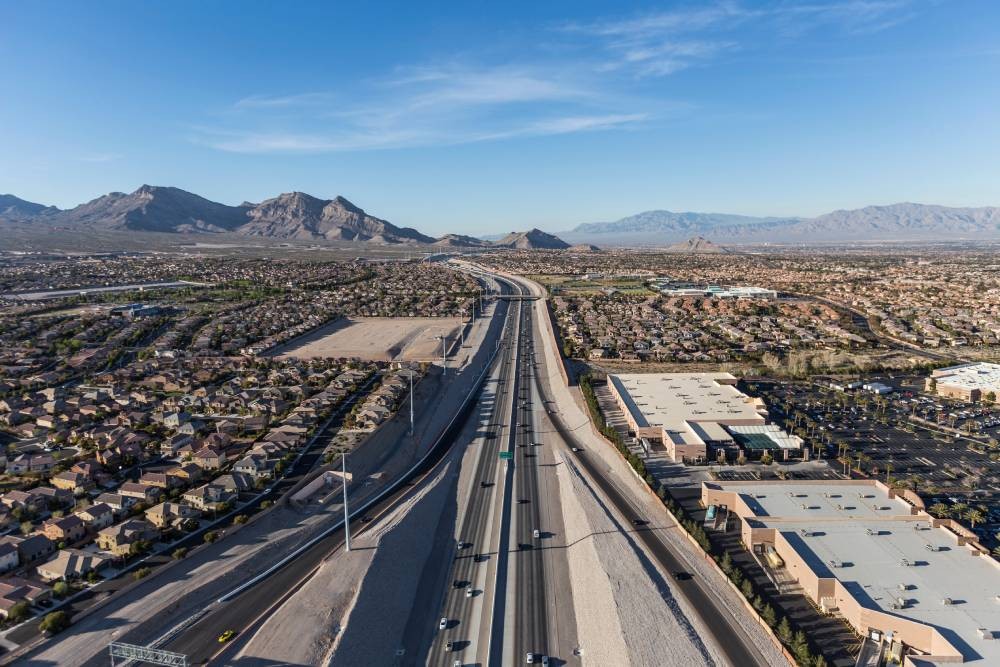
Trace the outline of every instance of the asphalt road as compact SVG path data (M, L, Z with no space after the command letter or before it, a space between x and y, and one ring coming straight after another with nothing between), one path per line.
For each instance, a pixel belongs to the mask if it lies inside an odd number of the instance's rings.
M489 520L503 489L498 483L499 453L508 434L516 365L514 361L518 319L510 316L503 337L499 373L496 379L490 415L480 448L465 510L461 519L460 542L450 573L441 616L446 622L446 627L439 630L430 648L427 663L434 665L451 665L456 659L464 662L476 662L487 648L473 641L472 634L476 613L480 614L480 622L490 623L492 605L484 603L483 597L492 600L497 593L478 586L477 582L489 582L482 574L490 558L495 560L499 554L490 547L488 534Z

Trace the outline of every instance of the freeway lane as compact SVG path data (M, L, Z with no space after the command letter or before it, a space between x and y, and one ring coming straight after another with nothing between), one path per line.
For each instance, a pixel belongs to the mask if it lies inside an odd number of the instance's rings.
M509 432L507 416L512 406L515 364L513 360L516 350L519 316L509 317L503 340L503 349L487 429L479 450L474 474L470 480L469 499L461 525L459 541L463 546L458 549L452 568L441 617L447 619L448 627L438 633L429 652L428 664L444 665L457 658L467 662L478 662L479 656L488 653L488 648L474 641L473 624L477 610L481 615L480 622L489 625L492 608L486 601L496 595L497 591L487 591L486 560L497 556L489 542L488 527L502 488L497 486L499 451ZM471 597L466 594L467 587L474 591Z
M716 639L716 643L732 664L742 667L756 665L767 667L767 661L757 650L752 642L740 629L732 615L721 602L707 591L704 584L695 577L678 583L677 590L684 596ZM644 517L644 513L638 511L609 477L606 468L597 457L590 457L585 450L585 446L563 420L562 413L557 410L548 415L565 447L576 447L584 451L568 453L584 471L628 524L632 519ZM683 560L655 529L640 529L634 533L667 573L686 570ZM535 376L535 386L543 403L548 405L552 394L546 388L540 376L549 377L547 373L538 372ZM535 350L540 369L545 367L544 351L538 348L545 343L540 341Z
M531 307L523 309L521 324L525 334L521 340L518 392L517 453L515 457L514 475L516 488L516 519L512 529L512 542L516 544L515 631L513 637L513 654L507 658L506 664L517 664L529 653L548 654L549 645L548 627L546 613L546 599L545 570L541 545L546 532L540 521L540 506L543 501L539 493L538 479L539 441L535 431L532 402L530 353L532 348L531 327ZM539 537L533 535L537 529Z

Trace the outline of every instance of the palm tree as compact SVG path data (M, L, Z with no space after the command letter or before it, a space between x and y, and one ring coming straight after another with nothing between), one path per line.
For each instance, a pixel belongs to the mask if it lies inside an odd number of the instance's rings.
M934 516L939 518L947 516L949 512L949 507L945 503L939 502L935 502L928 508L928 512Z
M969 509L965 514L964 517L969 522L973 529L974 529L977 524L985 521L986 517L983 511L977 508Z

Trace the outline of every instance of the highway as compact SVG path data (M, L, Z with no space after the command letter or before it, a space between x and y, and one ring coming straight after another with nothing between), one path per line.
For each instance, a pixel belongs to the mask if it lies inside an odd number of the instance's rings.
M577 644L574 610L565 549L553 437L559 437L548 421L535 386L533 309L528 301L520 301L513 307L511 320L516 327L505 344L501 375L485 438L480 447L468 499L460 511L457 553L446 581L440 616L432 619L436 631L427 656L427 665L501 665L524 664L529 653L540 663L542 656L560 657L553 664L576 662L573 651ZM510 287L515 294L524 294L523 288L511 282ZM511 458L501 464L500 452L505 452ZM465 591L472 585L471 598Z
M460 535L446 590L441 618L447 619L446 627L438 632L430 649L428 664L450 664L456 659L477 662L476 656L488 652L489 639L484 648L473 633L475 621L490 627L495 591L489 588L489 575L496 572L500 553L496 545L496 532L489 530L498 500L506 487L497 477L503 468L499 462L499 453L510 436L510 413L513 406L513 390L516 366L515 359L520 317L508 317L496 377L491 380L494 387L492 405L487 425L481 440L474 474L471 479L469 495L461 521ZM514 311L520 311L524 306L517 304Z
M715 638L717 645L733 665L768 667L768 662L755 647L752 640L741 631L732 614L718 598L710 592L711 582L701 582L697 577L675 581L675 591L686 599ZM565 454L572 457L577 465L600 490L628 526L635 519L648 520L644 513L638 510L608 474L607 468L598 455L590 456L586 450L587 446L565 422L561 412L555 408L546 415L557 432ZM687 570L683 559L654 526L635 530L635 534L664 571L671 573ZM540 347L536 356L539 367L534 379L534 387L544 405L556 405L551 401L552 393L539 378L549 376L540 370L545 367L545 356Z

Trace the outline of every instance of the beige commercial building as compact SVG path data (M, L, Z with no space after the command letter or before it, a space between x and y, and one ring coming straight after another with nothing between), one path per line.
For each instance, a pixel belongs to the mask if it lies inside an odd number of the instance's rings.
M934 370L927 381L927 391L935 390L938 395L949 398L972 402L988 399L996 401L1000 398L1000 364L982 362L958 365Z
M880 482L869 480L783 482L704 482L702 488L702 504L724 506L740 519L741 537L781 587L800 588L821 610L842 616L856 631L911 667L925 667L930 664L965 663L1000 666L1000 565L975 539L974 534L952 521L935 519L919 508L919 498L910 503Z
M733 446L735 442L733 435L723 427L765 425L767 420L766 407L761 399L747 396L736 388L737 378L728 373L667 373L663 374L617 374L607 376L610 390L621 408L630 428L638 437L661 441L673 461L694 461L707 458L709 445Z

